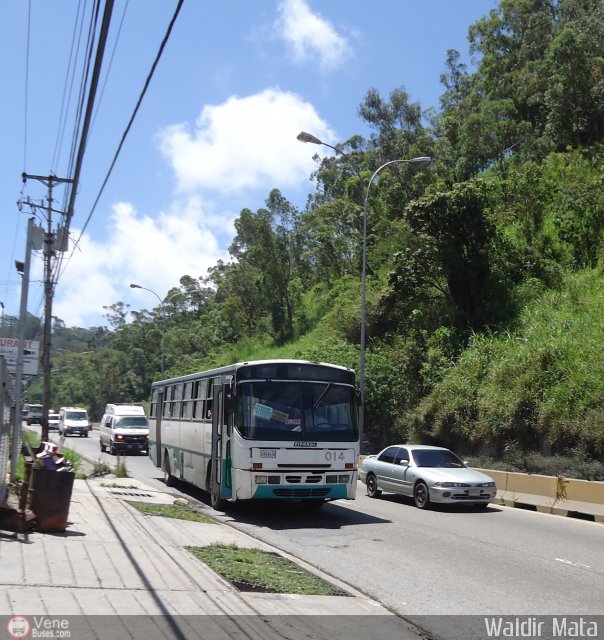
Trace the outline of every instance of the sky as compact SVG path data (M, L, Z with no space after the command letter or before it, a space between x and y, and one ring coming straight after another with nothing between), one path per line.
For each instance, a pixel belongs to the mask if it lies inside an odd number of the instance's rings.
M469 26L498 6L496 0L293 0L185 0L145 96L103 191L103 184L177 5L177 0L116 0L70 230L70 243L55 290L52 313L72 328L106 325L106 308L121 301L135 310L155 308L182 276L202 277L219 260L229 261L228 248L235 235L234 223L242 209L261 209L273 187L301 209L315 188L309 177L317 165L312 156L333 154L329 147L300 143L295 136L306 130L332 146L357 134L371 134L357 113L367 91L375 88L385 100L394 89L402 88L425 110L438 108L447 50L458 49L462 61L472 68L467 36ZM35 224L46 226L41 210L16 204L26 200L46 206L47 186L35 179L21 180L21 174L68 177L69 158L74 139L75 99L78 88L81 61L93 0L3 0L0 13L0 85L4 89L0 109L1 144L0 149L0 297L6 315L19 315L22 281L13 263L24 260L27 220L36 212ZM42 255L33 251L27 311L42 318L44 314ZM53 189L53 208L61 211L67 189L58 183ZM61 213L53 213L53 230L62 219ZM134 282L149 290L129 288Z

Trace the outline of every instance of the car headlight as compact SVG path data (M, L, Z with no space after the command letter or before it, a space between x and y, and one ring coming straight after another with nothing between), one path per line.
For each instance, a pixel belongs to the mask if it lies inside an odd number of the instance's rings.
M479 487L495 487L496 485L496 483L492 481L490 482L486 482L477 484L476 486Z
M465 483L455 482L438 482L434 483L435 488L436 487L450 488L455 487L466 487L471 486Z

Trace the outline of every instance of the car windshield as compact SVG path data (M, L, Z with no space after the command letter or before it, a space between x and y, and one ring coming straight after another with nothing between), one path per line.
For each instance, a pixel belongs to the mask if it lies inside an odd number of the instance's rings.
M73 411L71 412L66 412L66 414L65 419L70 420L87 420L87 416L86 412L82 411Z
M417 467L452 468L461 468L465 466L463 462L452 452L448 450L420 450L412 450L413 459Z
M49 414L48 419L50 421L58 421L59 419L59 418L58 414Z
M145 416L131 416L129 417L123 417L117 422L117 426L121 428L144 429L148 429L148 422Z
M350 386L326 382L321 383L297 381L257 381L240 383L237 388L237 428L244 438L251 439L295 441L299 440L334 441L354 442L358 436L356 421L355 400L354 390Z

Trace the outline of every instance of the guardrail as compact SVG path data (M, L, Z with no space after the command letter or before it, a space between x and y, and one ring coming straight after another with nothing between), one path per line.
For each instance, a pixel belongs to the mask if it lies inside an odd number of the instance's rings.
M531 509L540 512L580 518L597 522L604 523L604 482L572 479L560 477L500 471L484 469L478 469L493 478L497 486L497 495L496 502L508 506Z

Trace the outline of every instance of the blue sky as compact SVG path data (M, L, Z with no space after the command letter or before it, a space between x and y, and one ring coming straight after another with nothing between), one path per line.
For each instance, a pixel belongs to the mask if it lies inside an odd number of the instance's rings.
M147 291L130 289L133 281L164 297L183 275L202 276L220 259L228 260L227 249L234 235L233 223L242 208L259 209L272 188L278 188L288 200L302 207L314 185L308 180L315 166L313 154L330 154L329 148L299 143L295 136L303 129L331 144L368 132L356 113L368 89L376 88L385 99L393 89L403 87L423 109L438 108L447 49L457 49L469 65L467 28L498 5L495 0L203 0L185 0L170 39L108 183L82 235L84 227L177 4L176 0L116 0L101 80L102 93L89 138L71 228L72 239L80 239L77 250L69 252L55 292L53 312L69 326L106 325L103 308L121 300L135 310L157 306L157 299ZM20 197L39 202L46 196L46 187L33 179L22 185L21 173L66 177L74 118L72 105L67 111L66 126L61 126L61 106L71 81L67 73L78 10L85 13L88 26L92 0L3 0L0 33L0 82L4 90L0 108L3 145L0 154L0 209L3 223L0 238L0 298L8 315L18 315L21 283L13 262L24 258L28 207L19 212L16 203ZM43 315L42 259L34 252L28 310ZM55 208L60 208L65 190L57 186Z

